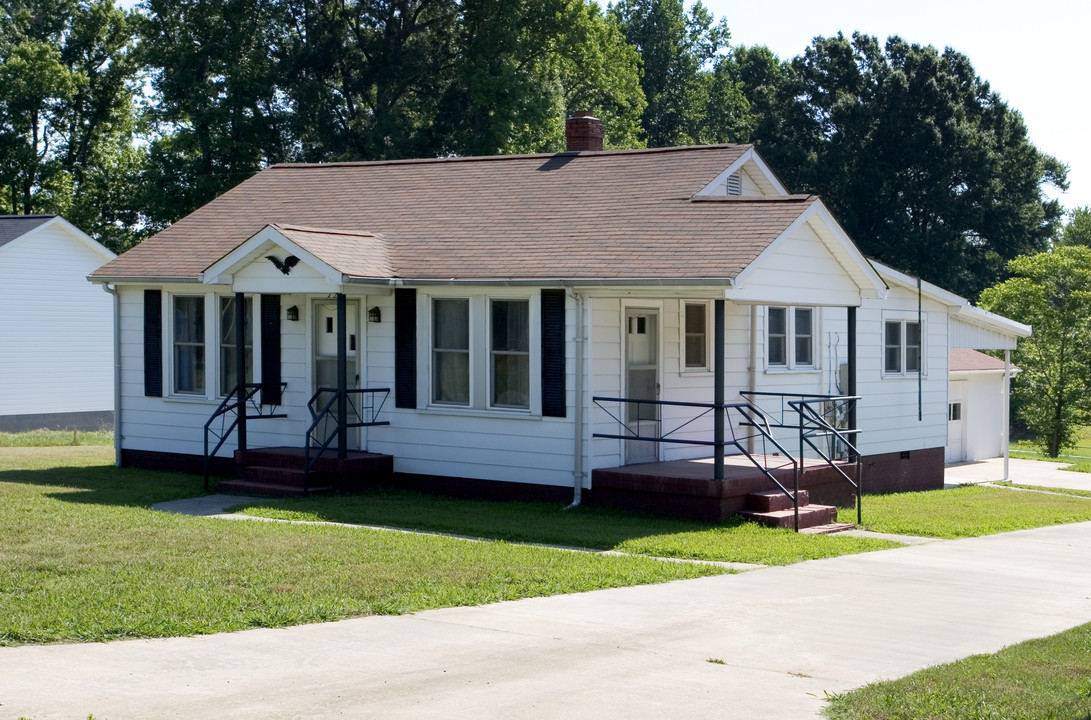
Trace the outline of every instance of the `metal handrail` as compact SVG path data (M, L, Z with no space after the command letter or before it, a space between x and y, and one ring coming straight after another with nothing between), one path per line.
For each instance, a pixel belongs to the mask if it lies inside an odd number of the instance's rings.
M840 428L831 423L816 406L832 408L847 418L850 414L847 409L862 398L858 396L826 395L817 394L744 391L739 394L749 399L764 398L776 398L780 399L779 422L772 423L772 427L796 430L799 436L801 468L805 445L810 447L824 463L835 470L854 490L856 497L857 524L862 524L862 485L860 453L852 439L862 432L857 428ZM855 481L843 470L833 458L836 448L844 446L846 456L856 465ZM829 442L829 452L825 451L814 441L819 438L826 438ZM789 410L795 416L791 421L785 416Z
M204 454L203 459L203 470L204 490L208 492L209 480L209 461L220 449L238 425L240 405L253 409L256 413L251 415L249 408L245 410L245 419L260 419L283 418L286 414L278 413L279 403L272 403L265 405L254 399L263 387L264 383L248 383L243 386L246 391L242 400L238 400L239 388L238 384L228 393L205 423L203 429ZM217 439L215 446L209 451L209 434ZM283 381L280 385L281 398L288 384ZM230 422L226 421L229 413L234 413ZM213 427L218 418L220 422L218 429Z
M309 493L310 474L320 458L340 432L341 427L334 409L341 397L341 392L337 388L319 387L308 402L308 408L312 417L312 422L306 431L304 447L304 479L303 492L305 496ZM378 421L377 417L383 408L390 392L389 388L351 388L344 391L348 409L358 421L344 423L344 429L389 425L389 421ZM315 433L319 427L330 420L334 419L332 431L328 431L324 436ZM331 397L319 407L320 396L327 393ZM363 411L369 411L370 420L366 420ZM312 457L312 448L317 450ZM366 397L366 404L361 401Z
M741 418L737 423L725 423L731 432L731 439L722 442L671 437L675 433L715 410L717 404L676 401L641 400L595 396L591 401L626 430L626 434L593 433L593 437L599 438L673 443L715 447L715 451L719 457L724 457L726 446L733 446L754 465L777 489L791 500L795 509L795 527L798 531L798 489L799 461L772 435L770 424L761 409L749 402L724 404L723 408L728 416L733 412ZM623 406L633 404L704 409L701 413L683 422L666 433L661 432L655 437L642 436L602 403L617 403ZM771 467L768 462L769 453L763 452L764 464L745 448L745 442L757 435L762 438L763 450L767 447L766 443L772 444L788 462ZM791 466L796 482L795 492L788 489L773 475L772 470L779 470ZM735 429L742 426L754 427L756 435L739 436Z

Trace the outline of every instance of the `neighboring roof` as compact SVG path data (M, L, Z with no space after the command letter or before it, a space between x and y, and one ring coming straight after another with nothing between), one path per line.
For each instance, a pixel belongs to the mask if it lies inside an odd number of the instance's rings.
M22 236L53 219L57 215L0 215L0 247Z
M949 372L991 372L998 371L1003 372L1005 365L1005 361L972 349L955 348L949 351Z
M751 150L746 144L627 151L353 163L277 165L261 172L98 270L95 279L193 279L263 228L273 224L349 276L371 277L381 270L391 279L428 280L660 279L669 281L728 280L736 276L818 200L811 196L694 198L715 177Z
M997 314L978 308L965 298L925 281L920 281L921 294L947 307L949 315L963 322L1006 337L1015 338L1029 337L1032 333L1032 327ZM918 279L873 260L870 262L882 279L889 284L897 285L915 292L918 287Z

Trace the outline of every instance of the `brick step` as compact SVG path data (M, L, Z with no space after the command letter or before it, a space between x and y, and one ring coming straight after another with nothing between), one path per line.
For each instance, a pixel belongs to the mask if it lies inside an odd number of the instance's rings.
M391 474L393 470L393 456L361 451L349 451L344 461L337 460L336 450L328 450L318 460L311 472L323 472L353 474ZM268 468L280 468L302 470L305 462L305 452L303 448L276 447L235 451L234 457L237 467L258 466Z
M818 505L808 505L799 508L799 529L808 528L832 523L836 520L837 510L836 506ZM794 509L765 512L745 512L739 513L743 518L769 527L794 528Z
M301 469L252 465L238 468L238 480L268 485L303 488L305 480L305 472ZM310 478L310 485L329 485L328 478L322 473L312 472Z
M244 480L225 480L217 483L217 492L229 494L250 495L264 497L304 497L303 487L296 487ZM309 493L314 494L331 493L334 489L327 485L319 485L310 487Z
M843 523L835 522L828 524L805 528L800 530L800 533L813 534L833 534L856 528L854 523Z
M793 509L794 505L791 498L779 491L764 491L766 492L750 493L746 496L746 509L751 512L762 513ZM810 504L808 491L800 489L799 494L799 503L801 508Z

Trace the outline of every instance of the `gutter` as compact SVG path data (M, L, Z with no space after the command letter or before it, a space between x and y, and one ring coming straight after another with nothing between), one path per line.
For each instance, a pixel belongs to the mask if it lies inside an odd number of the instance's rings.
M115 466L121 467L122 463L121 432L121 417L122 413L121 396L121 363L120 340L120 299L117 288L103 282L102 289L113 296L113 343L114 365L114 396L113 400L114 408L113 424L115 459Z
M712 278L620 278L613 279L579 278L540 278L514 279L492 278L452 278L446 279L378 278L344 277L344 284L376 285L394 287L467 286L489 285L494 286L520 287L524 286L537 287L562 288L569 292L575 286L588 288L605 287L664 287L723 286L734 287L734 279L722 277Z

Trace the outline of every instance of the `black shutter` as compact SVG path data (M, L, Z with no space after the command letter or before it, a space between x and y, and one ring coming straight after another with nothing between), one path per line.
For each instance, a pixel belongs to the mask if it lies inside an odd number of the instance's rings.
M279 405L281 401L281 339L280 316L280 294L262 294L260 298L261 326L261 374L262 380L261 403L268 405Z
M162 397L163 374L162 341L162 292L158 290L144 290L144 386L145 396Z
M395 407L400 408L416 409L417 405L417 352L416 333L417 321L415 289L395 289Z
M566 417L566 369L565 346L565 292L561 290L542 289L541 293L542 403L542 416Z

